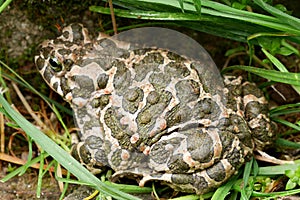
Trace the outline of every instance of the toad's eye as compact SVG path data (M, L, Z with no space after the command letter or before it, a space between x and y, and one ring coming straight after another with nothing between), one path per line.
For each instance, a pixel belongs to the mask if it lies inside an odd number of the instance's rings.
M49 62L53 71L58 72L62 70L62 68L63 68L61 63L55 58L51 58L50 57Z

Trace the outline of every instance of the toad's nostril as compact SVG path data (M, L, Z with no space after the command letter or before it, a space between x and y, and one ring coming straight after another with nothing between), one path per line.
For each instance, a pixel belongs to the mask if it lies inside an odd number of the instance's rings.
M44 68L45 60L40 56L36 56L35 58L35 62L38 69L41 70Z

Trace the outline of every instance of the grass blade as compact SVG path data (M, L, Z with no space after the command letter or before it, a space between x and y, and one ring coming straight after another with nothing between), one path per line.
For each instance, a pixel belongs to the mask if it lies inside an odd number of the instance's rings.
M28 135L40 145L42 149L48 153L69 171L77 177L78 179L91 184L98 190L102 192L107 195L111 196L114 198L122 200L139 200L139 198L133 196L122 192L112 187L108 186L102 182L96 177L93 175L77 161L65 151L54 142L41 132L38 128L34 126L28 121L20 114L13 109L4 98L2 94L0 96L0 103L3 107L6 112L3 114L8 114Z
M269 70L247 66L235 65L237 66L232 66L224 69L222 72L223 73L224 73L230 70L238 69L247 71L255 74L267 79L278 82L285 83L297 86L300 86L300 73L282 72L281 72L274 70Z
M12 0L6 0L0 7L0 13L10 4Z
M138 19L146 19L157 20L164 24L186 27L192 29L214 35L242 42L247 42L247 37L259 33L272 34L283 34L288 35L287 39L300 44L300 39L296 36L300 36L300 30L281 20L276 17L250 12L233 8L229 6L213 1L201 0L201 4L198 3L194 0L126 0L113 0L114 4L126 9L118 9L117 16L122 17ZM101 7L91 6L89 10L105 14L110 14L109 9ZM194 6L198 6L201 5L201 15L197 11L198 9ZM183 2L183 6L180 6L179 2ZM254 41L252 42L255 44L258 42ZM182 7L185 12L182 12Z
M259 170L258 175L280 175L285 174L285 171L288 170L293 170L295 171L299 166L300 168L300 160L297 160L293 162L296 164L286 164L274 166L264 167L260 167Z
M299 29L300 25L300 19L294 17L283 12L276 8L269 5L262 0L254 0L254 2L266 11L275 16L281 21L289 24L293 27L297 29Z
M243 21L274 29L278 31L284 31L293 34L300 35L300 31L297 27L297 29L284 21L278 19L278 18L250 12L236 9L217 2L212 1L202 0L201 3L201 15L207 14L210 17L219 17L236 20ZM142 14L141 11L152 10L150 12L157 11L156 16L160 14L163 15L166 10L169 12L175 9L183 9L176 1L154 0L135 0L137 1L129 0L117 0L113 2L119 2L123 5L133 6L141 3L141 4L145 5L144 9L134 10L130 10L130 13L134 14L136 11ZM194 13L197 17L197 10L193 1L186 1L183 5L184 10ZM146 13L146 16L140 15L141 19L144 19L144 17L149 17ZM196 17L193 17L189 20L195 20ZM188 14L182 12L179 14ZM163 20L169 20L167 17ZM126 16L119 15L119 16L126 17Z
M195 8L199 15L201 14L201 6L202 8L201 4L201 0L193 0L193 2L195 6Z
M236 182L237 179L240 174L240 173L230 178L228 182L223 185L219 187L213 195L211 199L212 200L224 200L229 193L229 192L233 186Z
M268 51L263 48L262 49L262 50L267 57L277 68L278 69L282 72L288 72L288 71L284 65L274 56L268 52ZM300 93L300 86L298 85L296 85L292 84L292 86L299 95Z

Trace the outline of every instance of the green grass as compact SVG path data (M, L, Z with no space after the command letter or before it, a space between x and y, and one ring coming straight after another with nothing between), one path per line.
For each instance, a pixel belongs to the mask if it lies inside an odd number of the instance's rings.
M245 5L237 5L241 8L248 6L253 6L261 13L242 10L212 1L204 0L131 0L113 0L116 16L134 19L146 20L145 23L136 25L137 26L160 24L184 27L248 44L249 50L243 48L239 50L247 53L251 59L250 66L232 66L223 70L224 73L234 69L241 69L265 78L272 82L282 82L290 85L300 94L300 73L290 73L288 68L275 56L279 55L287 57L293 55L299 56L299 52L290 42L300 45L300 20L277 9L265 3L261 0L253 0L254 4L248 5L248 1L243 1ZM51 164L57 168L59 164L77 177L79 181L68 178L55 177L59 180L68 183L86 184L100 191L102 195L109 196L118 199L139 199L126 193L150 193L153 188L141 188L134 186L112 184L104 179L100 180L92 174L65 151L69 148L67 142L48 137L17 112L10 106L12 102L9 91L0 93L0 110L11 122L6 124L12 127L19 127L25 131L29 137L28 147L32 146L32 140L44 149L40 156L29 160L27 164L15 170L1 181L6 181L14 176L24 173L28 167L34 163L43 163L45 158L50 156L55 159ZM300 165L298 160L291 164L260 167L253 159L236 175L214 193L205 194L201 198L224 199L230 194L231 199L238 199L239 195L244 199L249 199L253 197L261 197L265 199L289 195L300 194L300 189L296 189L300 182ZM277 138L276 145L280 148L286 147L293 148L300 148L298 144L284 139L284 137L300 131L299 122L292 123L285 120L281 116L297 114L300 110L300 104L283 105L271 110L270 115L273 121L283 124L291 129L285 133L278 133L281 137ZM64 108L54 101L49 99L38 92L15 73L15 82L24 86L29 90L38 95L48 103L58 117L60 124L64 125L56 106L60 111ZM271 184L271 180L276 180L288 174L289 182L286 191L265 193L264 190ZM265 60L261 61L261 68L250 67L257 58L254 45L259 46L265 56ZM98 13L109 14L109 9L104 7L91 6L90 10ZM1 71L0 78L1 88L7 89L7 84L3 77L14 77ZM199 195L188 195L176 198L177 200L190 199L200 199ZM0 13L11 1L6 0L0 7ZM39 182L45 173L41 165L39 176ZM1 68L10 68L0 61ZM41 184L37 190L37 196L40 195ZM66 138L70 138L65 127ZM120 27L120 30L133 27ZM248 180L246 185L243 180ZM66 110L62 112L70 112Z
M0 2L0 13L13 1L11 0L7 0L3 2L2 0Z
M179 1L183 3L181 5L178 0L115 0L114 3L119 6L124 7L124 9L115 9L115 15L117 16L129 18L151 20L158 20L169 23L171 22L177 25L223 37L234 40L246 42L251 35L259 33L284 33L288 35L291 40L299 42L299 38L300 32L299 27L300 23L298 19L284 13L279 10L276 11L276 16L272 16L235 9L231 7L213 1L203 0L201 2L201 14L192 1ZM256 4L264 9L268 12L274 13L275 11L261 0L253 0ZM89 10L105 14L110 14L109 8L105 8L96 6L91 6ZM257 37L255 41L253 38L253 43L257 43Z

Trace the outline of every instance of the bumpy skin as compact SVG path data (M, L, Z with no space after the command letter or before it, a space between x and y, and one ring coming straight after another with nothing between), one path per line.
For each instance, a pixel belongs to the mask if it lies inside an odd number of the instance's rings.
M73 24L63 29L62 35L54 40L48 40L42 43L40 53L35 58L36 65L47 83L70 103L74 111L76 123L80 130L80 143L74 146L73 155L90 169L109 167L115 171L113 178L136 175L142 177L139 185L143 186L148 180L161 180L177 190L202 194L222 184L251 156L254 146L261 148L269 144L273 137L272 129L267 116L267 105L262 93L254 84L243 82L241 78L226 76L224 82L223 96L203 84L200 72L201 63L162 49L149 49L131 50L129 44L115 41L101 36L96 39L90 39L87 30L79 24ZM227 104L222 100L227 96Z

